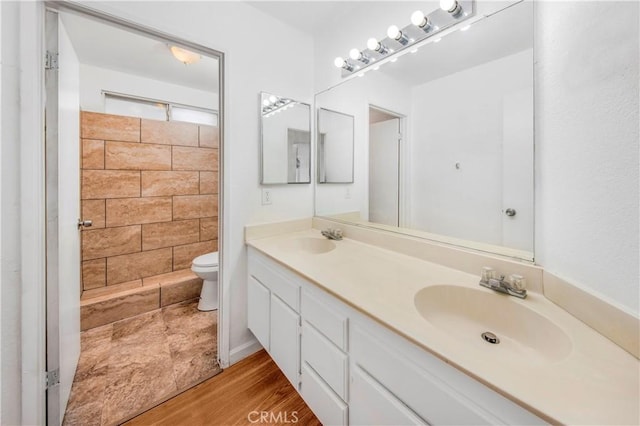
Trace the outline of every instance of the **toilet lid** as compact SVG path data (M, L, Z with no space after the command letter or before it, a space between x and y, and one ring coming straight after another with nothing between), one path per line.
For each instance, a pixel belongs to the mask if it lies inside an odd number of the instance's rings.
M219 266L219 261L218 252L212 252L197 257L192 261L193 265L197 266L206 267Z

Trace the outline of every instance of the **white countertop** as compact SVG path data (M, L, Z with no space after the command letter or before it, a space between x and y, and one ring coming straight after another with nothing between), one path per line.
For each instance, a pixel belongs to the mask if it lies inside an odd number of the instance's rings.
M473 342L450 335L428 322L418 311L414 303L415 293L426 287L445 284L472 288L494 293L478 285L479 275L474 275L349 239L335 242L336 248L325 253L314 254L301 250L292 250L292 241L301 238L323 238L318 230L285 233L277 236L251 240L247 243L341 300L512 400L552 423L613 425L622 424L640 424L640 361L539 294L531 292L524 300L495 293L496 297L508 297L550 320L570 338L571 351L559 360L533 360L525 357L503 356L492 346L481 341Z

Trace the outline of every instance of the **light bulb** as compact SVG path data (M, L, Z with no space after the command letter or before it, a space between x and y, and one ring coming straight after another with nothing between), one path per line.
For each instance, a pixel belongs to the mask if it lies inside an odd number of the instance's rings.
M371 50L378 50L380 45L380 43L374 38L369 38L367 42L367 48Z
M402 34L398 27L394 25L392 25L388 28L387 32L387 36L390 38L398 40L400 37L401 39Z
M344 66L345 62L345 60L341 57L336 57L334 61L334 65L339 68L341 68Z
M411 21L413 25L417 26L422 27L425 20L425 16L423 12L419 10L416 10L411 16Z
M459 14L462 8L461 7L457 0L440 0L440 8L445 11L446 11L455 16Z
M406 35L401 31L400 31L398 27L394 25L393 25L388 28L387 33L388 37L394 39L399 43L406 46L407 45L409 41Z
M270 103L275 104L277 101L277 97L273 95L270 95L269 98Z
M361 56L361 52L356 48L354 48L350 50L349 55L351 59L356 60L360 59L362 55Z
M268 99L264 99L263 101L263 105L266 106L268 106L270 103Z

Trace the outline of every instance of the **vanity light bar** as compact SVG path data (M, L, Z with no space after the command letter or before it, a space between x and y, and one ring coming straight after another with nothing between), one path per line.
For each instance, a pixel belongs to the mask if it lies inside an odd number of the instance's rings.
M343 78L356 74L360 75L375 63L375 69L380 66L377 62L390 58L410 47L412 51L417 49L414 45L474 16L475 8L475 0L440 0L440 8L426 15L421 11L415 11L411 17L411 23L402 28L393 25L388 28L386 38L379 40L371 37L367 42L367 48L362 50L352 48L347 58L337 57L334 62L335 66L341 69Z
M270 95L269 98L264 99L262 105L262 115L266 118L274 115L289 108L294 106L296 102L291 99L280 97L274 95Z

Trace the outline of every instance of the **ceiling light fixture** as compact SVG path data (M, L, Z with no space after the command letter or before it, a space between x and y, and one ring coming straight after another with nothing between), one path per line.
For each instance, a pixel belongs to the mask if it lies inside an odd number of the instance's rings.
M170 50L174 57L179 61L186 65L197 63L201 59L201 55L197 53L181 48L177 46L170 46Z
M474 6L475 0L439 0L440 8L426 15L423 11L419 10L414 11L410 18L410 23L402 28L392 24L387 30L387 37L381 39L369 38L366 44L367 48L361 50L357 48L350 49L348 56L335 58L334 62L335 66L341 69L342 78L358 75L369 70L370 68L377 69L384 63L393 62L400 56L406 53L415 53L422 45L431 41L435 43L439 42L443 35L455 31L458 24L471 18L476 15ZM460 29L466 31L468 26Z

